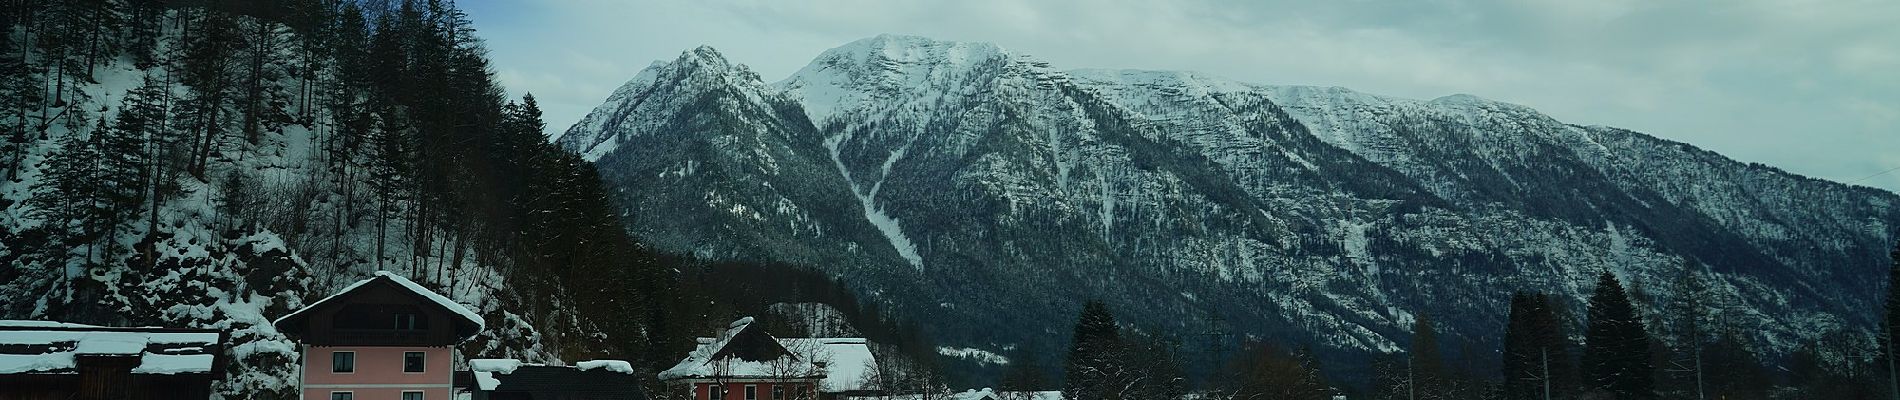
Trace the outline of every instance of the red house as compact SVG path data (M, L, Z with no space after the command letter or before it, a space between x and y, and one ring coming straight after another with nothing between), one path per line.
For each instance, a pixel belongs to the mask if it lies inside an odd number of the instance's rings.
M388 272L377 272L374 277L354 283L335 294L274 321L280 331L301 342L303 374L300 383L301 398L307 400L447 400L452 397L454 345L479 333L485 326L481 317L464 306L404 278Z
M748 316L734 322L717 338L699 338L699 346L677 365L657 375L659 379L678 384L682 390L690 390L692 398L699 400L780 400L833 399L851 395L876 394L876 387L863 379L867 371L875 368L875 361L865 340L860 338L776 338L755 325Z

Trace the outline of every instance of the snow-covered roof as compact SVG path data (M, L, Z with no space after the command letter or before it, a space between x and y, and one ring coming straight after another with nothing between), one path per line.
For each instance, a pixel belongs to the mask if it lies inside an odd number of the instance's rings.
M821 378L824 374L805 358L787 349L774 337L762 331L747 332L753 326L754 318L744 317L731 323L726 330L716 338L698 340L699 346L675 366L659 373L658 378L664 380L722 377L727 378ZM779 348L753 348L775 346Z
M317 309L348 294L363 288L369 284L380 280L390 282L439 306L465 321L473 324L477 333L485 329L485 323L482 317L465 306L420 285L397 274L386 271L376 271L372 277L358 281L345 287L334 294L290 313L273 321L273 325L278 325L280 330L283 330L283 323L302 316L309 311Z
M748 360L727 350L734 340L754 326L753 319L747 317L730 324L725 332L715 338L697 338L699 346L677 365L659 374L659 379L666 380L723 377L728 378L818 378L820 392L833 393L875 389L874 383L863 380L866 371L875 369L876 363L867 341L861 338L770 338L786 351L787 356L766 360Z
M561 394L585 394L577 398L606 399L643 399L631 364L621 360L596 360L582 361L573 366L543 365L510 359L473 359L469 361L474 379L474 389L485 392L522 392L555 398L569 398Z
M820 391L831 393L877 389L874 382L866 382L865 373L876 368L876 361L871 351L867 340L860 338L781 338L780 342L793 351L804 354L815 363L823 363L825 376L820 383Z
M576 363L575 367L580 370L585 371L599 369L612 372L627 374L632 374L634 370L629 362L621 360L589 360Z
M189 329L107 327L46 321L0 320L0 374L77 374L79 359L90 356L138 357L141 363L130 372L137 374L200 374L216 372L225 334L217 330Z

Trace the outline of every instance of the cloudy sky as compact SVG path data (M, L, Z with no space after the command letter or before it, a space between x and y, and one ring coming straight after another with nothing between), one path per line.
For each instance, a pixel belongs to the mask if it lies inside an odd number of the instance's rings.
M1372 93L1422 99L1462 93L1531 106L1568 123L1617 126L1694 144L1743 161L1764 163L1806 175L1900 191L1900 25L1900 0L1738 0L1704 1L1610 0L1255 1L1049 0L1027 1L979 0L909 1L837 0L630 1L626 0L463 0L492 51L497 74L514 95L530 91L544 104L551 133L563 131L643 67L704 43L773 81L786 77L825 49L881 33L915 34L945 40L986 41L1051 62L1057 68L1125 68L1199 71L1255 83L1341 86Z

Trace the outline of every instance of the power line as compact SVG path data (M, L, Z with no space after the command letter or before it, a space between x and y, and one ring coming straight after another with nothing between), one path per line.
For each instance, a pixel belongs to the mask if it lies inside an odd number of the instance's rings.
M1890 169L1873 174L1853 181L1845 182L1848 184L1853 184L1868 180L1869 179L1897 171L1900 171L1900 167L1896 167Z

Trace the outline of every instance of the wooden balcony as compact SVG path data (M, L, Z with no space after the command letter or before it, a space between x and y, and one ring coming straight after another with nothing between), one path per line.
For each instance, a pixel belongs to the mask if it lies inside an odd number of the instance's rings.
M442 345L439 340L431 340L431 330L368 329L333 329L329 338L330 345L392 346L427 346Z

